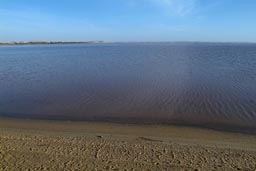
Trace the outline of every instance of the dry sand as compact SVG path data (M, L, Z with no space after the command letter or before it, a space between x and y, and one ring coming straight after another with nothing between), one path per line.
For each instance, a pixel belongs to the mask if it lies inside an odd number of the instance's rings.
M16 120L0 119L0 170L68 170L130 170L189 170L256 170L256 136L236 133L231 133L188 127L143 125L132 125L100 123L76 122L64 122L21 120Z

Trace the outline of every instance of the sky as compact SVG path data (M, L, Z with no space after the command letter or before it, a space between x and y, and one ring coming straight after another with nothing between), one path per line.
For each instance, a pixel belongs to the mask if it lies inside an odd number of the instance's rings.
M256 42L256 0L0 0L0 42L21 41L125 41L192 41L227 42Z

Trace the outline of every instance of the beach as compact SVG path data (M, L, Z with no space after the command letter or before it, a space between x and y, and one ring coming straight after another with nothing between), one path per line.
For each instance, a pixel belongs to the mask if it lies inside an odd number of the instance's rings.
M213 130L182 126L144 125L137 125L91 122L46 121L34 120L0 119L0 170L256 170L256 136L244 134L218 131Z

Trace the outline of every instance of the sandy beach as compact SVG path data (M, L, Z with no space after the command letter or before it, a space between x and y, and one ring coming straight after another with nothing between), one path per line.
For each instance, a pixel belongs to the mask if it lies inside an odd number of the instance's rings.
M231 133L190 127L172 126L148 125L132 125L103 123L81 122L68 122L46 121L0 119L0 170L104 170L203 170L256 170L256 136L236 133Z

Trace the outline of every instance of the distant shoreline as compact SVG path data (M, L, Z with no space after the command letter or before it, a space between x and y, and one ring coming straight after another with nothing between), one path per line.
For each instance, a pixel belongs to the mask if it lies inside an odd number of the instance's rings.
M105 43L103 44L110 43L148 43L174 43L185 44L189 43L189 44L193 43L199 44L203 43L210 44L256 44L256 42L216 42L192 41L161 41L163 42L155 41L117 41L26 41L28 42L22 41L18 42L12 41L14 42L0 42L0 46L4 46L9 45L13 46L18 45L43 45L66 44L96 44Z
M76 42L71 42L55 41L57 42L53 41L48 42L42 41L32 41L28 42L5 42L0 43L0 47L2 45L45 45L60 44L93 44L102 43L106 43L108 42L100 41L90 41L82 42L84 41Z

